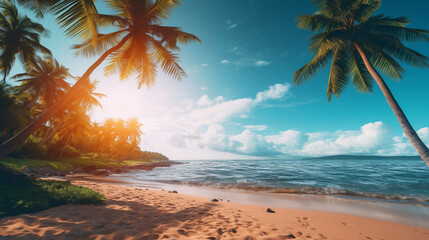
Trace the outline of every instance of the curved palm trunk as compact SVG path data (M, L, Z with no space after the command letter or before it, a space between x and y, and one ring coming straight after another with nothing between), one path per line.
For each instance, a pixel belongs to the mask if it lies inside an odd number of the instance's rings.
M110 54L116 51L125 44L129 37L125 36L116 46L112 48L107 51L92 65L91 65L83 75L65 95L51 107L44 111L35 119L17 134L5 142L0 145L0 160L6 156L20 146L25 143L29 136L32 134L51 118L64 108L68 104L72 101L73 97L78 93L82 85L87 81L92 73Z
M366 67L382 91L388 103L393 111L401 126L405 134L408 138L420 156L429 167L429 150L428 148L419 137L409 122L406 116L399 105L388 87L382 78L376 70L371 63L363 50L359 44L353 43L359 52L363 60Z

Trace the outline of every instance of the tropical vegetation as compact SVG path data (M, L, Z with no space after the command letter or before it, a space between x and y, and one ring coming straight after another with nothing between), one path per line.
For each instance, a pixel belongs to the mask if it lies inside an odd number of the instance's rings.
M27 213L31 213L66 204L92 204L99 205L103 204L105 200L105 196L97 192L90 189L70 184L70 182L52 181L46 181L38 180L29 184L23 185L0 184L0 190L2 193L0 196L0 217L10 216Z
M153 1L147 0L143 1L135 0L104 0L115 14L111 15L98 13L92 0L81 1L67 0L55 1L45 0L33 1L21 0L20 3L32 9L41 16L47 11L53 13L68 35L82 39L82 43L74 46L78 54L86 56L100 56L77 81L77 82L51 105L44 109L21 130L0 145L0 159L6 156L25 142L29 137L40 129L48 122L60 115L62 111L80 99L79 95L87 87L91 73L107 59L109 60L106 70L107 73L118 72L121 79L127 78L131 73L136 73L139 87L144 85L151 86L155 81L158 67L173 78L180 79L186 74L178 63L178 57L176 53L180 49L178 44L184 44L200 41L196 36L182 31L178 27L163 26L162 24L179 4L180 0L159 0ZM97 32L98 27L114 31L102 34ZM66 141L73 135L69 135L62 140ZM124 141L124 138L118 137L117 141Z
M383 93L399 122L404 132L422 159L429 167L429 150L416 133L379 72L394 79L401 79L404 71L399 61L418 67L429 67L429 58L405 46L403 42L429 41L429 30L417 29L407 27L409 20L405 17L389 17L382 15L373 15L380 6L382 0L311 0L319 9L315 14L298 16L298 27L317 33L310 38L310 50L315 56L311 61L296 72L294 76L294 83L299 85L313 76L331 61L330 73L328 79L327 96L329 101L332 95L338 97L350 80L357 90L370 93L373 89L373 79Z

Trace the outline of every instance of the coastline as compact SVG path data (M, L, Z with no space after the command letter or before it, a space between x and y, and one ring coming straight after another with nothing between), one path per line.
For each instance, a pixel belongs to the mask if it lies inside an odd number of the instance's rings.
M177 191L189 195L202 197L211 199L216 198L232 202L251 205L271 207L276 207L300 210L307 210L345 214L392 222L420 227L429 228L429 224L426 220L429 219L429 207L425 205L410 204L402 201L383 201L376 199L360 199L346 198L339 196L287 193L278 193L258 191L252 191L236 189L224 189L214 188L210 186L192 186L181 184L176 184L154 181L132 181L128 176L114 175L104 179L108 181L114 181L116 184L141 188L145 188L169 191ZM90 180L96 180L93 178L89 177ZM79 179L81 176L75 176Z
M424 240L429 238L429 227L419 227L347 214L313 210L309 207L315 202L298 200L309 204L307 210L278 207L274 206L272 202L267 201L263 204L256 205L240 203L234 198L213 202L210 198L187 194L178 189L179 194L168 190L137 188L119 179L110 177L72 175L67 178L74 184L87 187L102 193L107 197L106 206L78 205L72 205L62 206L46 210L33 214L24 214L17 216L0 219L0 237L8 239L49 238L60 239L64 238L125 239L293 239L292 236L298 239L383 239L388 240L405 239ZM267 204L275 213L266 212Z

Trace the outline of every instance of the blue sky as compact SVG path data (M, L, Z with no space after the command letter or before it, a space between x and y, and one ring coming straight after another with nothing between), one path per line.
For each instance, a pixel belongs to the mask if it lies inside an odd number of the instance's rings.
M273 0L184 0L165 25L177 26L201 38L203 44L193 44L182 47L181 63L189 76L179 83L160 73L156 85L149 89L136 90L136 82L131 78L121 83L115 75L105 76L101 68L93 74L93 78L100 81L98 91L106 94L108 98L102 99L103 107L92 112L93 120L100 122L109 117L124 118L135 116L144 124L142 148L146 150L159 151L174 159L259 158L315 156L340 154L415 155L414 151L404 136L399 124L378 88L371 94L360 94L350 85L339 98L328 102L326 96L328 69L323 71L311 80L299 86L292 86L292 77L295 71L311 59L307 38L312 34L296 27L295 17L302 14L311 14L316 10L309 0L291 0L287 1ZM398 82L386 78L387 83L412 123L425 142L429 144L429 78L429 69L418 69L405 66L406 72L403 80ZM75 41L64 36L63 32L56 26L51 16L41 21L51 31L50 38L43 38L43 44L52 49L55 57L75 75L81 75L96 58L75 57L69 48ZM409 16L413 28L429 28L429 1L411 0L405 4L399 0L384 1L378 13L393 16ZM429 55L429 43L413 43L412 47L425 55ZM108 11L101 1L97 1L101 13ZM17 65L15 73L21 69Z

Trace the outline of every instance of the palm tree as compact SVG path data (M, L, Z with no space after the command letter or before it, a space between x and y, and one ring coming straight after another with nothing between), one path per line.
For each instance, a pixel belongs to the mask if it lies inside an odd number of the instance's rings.
M15 61L17 54L26 67L29 63L33 63L36 52L40 51L45 54L52 54L49 50L40 44L40 35L46 33L46 32L43 26L37 23L32 22L27 16L20 15L15 5L8 1L2 1L0 4L0 49L1 50L0 57L0 65L3 76L3 81L4 83Z
M50 57L43 59L36 56L34 64L30 64L26 73L17 74L12 78L20 80L17 81L21 83L19 91L28 93L32 95L34 101L38 101L46 108L52 106L70 87L66 79L69 75L67 68L60 64L54 59Z
M113 151L114 147L114 143L117 136L115 134L114 130L115 120L111 118L107 118L102 125L100 125L98 130L99 132L99 136L97 136L97 142L99 142L100 147L99 151L102 153L106 153L110 154Z
M97 98L105 97L105 95L100 93L95 92L97 81L91 82L88 80L82 87L81 91L76 94L74 98L73 103L69 105L61 112L57 113L54 118L50 118L49 122L51 126L45 134L43 140L39 142L40 146L52 140L56 132L62 127L66 120L68 115L72 113L77 110L84 112L91 110L95 106L102 107L100 103Z
M333 93L337 98L349 81L351 75L352 83L360 92L372 92L373 78L381 90L407 136L418 153L429 167L429 150L416 133L386 84L377 70L390 77L400 79L404 70L398 62L399 60L417 67L425 67L429 66L427 57L405 46L403 42L408 41L429 40L428 30L408 28L409 20L405 17L392 18L373 14L380 6L381 0L312 0L320 10L312 15L303 15L298 17L298 27L317 33L310 38L310 49L315 55L311 61L296 72L294 76L294 84L300 84L311 77L326 65L332 57L332 61L328 83L327 95L329 101Z
M128 144L125 144L129 147L128 148L127 152L123 155L123 159L131 156L134 157L140 150L139 145L141 140L141 136L143 133L140 128L144 125L140 123L137 118L133 117L133 118L127 120L126 123L125 129L126 129L127 136L127 140Z
M75 143L80 137L88 135L91 129L91 125L90 118L81 108L77 108L66 116L64 123L59 130L57 134L59 141L63 141L63 147L60 153L59 157L61 157L63 153L66 146L70 143Z
M78 104L84 111L88 111L90 110L95 106L102 108L102 107L101 103L97 100L107 95L103 95L105 94L95 92L96 88L96 84L97 85L99 81L95 81L91 82L88 80L82 87L81 91L76 94L74 98L74 104Z
M132 72L138 73L139 88L143 85L149 86L154 83L157 65L170 76L179 79L184 76L184 72L177 62L178 58L174 51L179 51L178 43L184 44L195 41L200 41L196 36L182 31L176 27L168 27L160 25L179 4L180 0L156 0L155 2L147 0L106 0L108 4L118 15L98 15L97 23L101 26L110 28L114 27L118 30L108 34L99 34L97 38L94 38L76 46L79 52L89 56L102 54L99 58L82 76L63 98L50 108L39 115L39 117L29 124L20 132L12 138L0 145L0 159L25 142L28 137L71 101L88 79L91 74L106 58L110 56L110 62L107 68L108 71L118 70L122 79Z
M127 138L128 138L130 142L139 143L141 140L141 136L143 133L140 128L144 125L140 123L137 118L133 117L133 118L127 120L126 122L126 126Z
M31 95L34 103L38 102L45 109L53 105L70 87L69 83L65 79L69 76L68 69L66 68L51 57L43 58L45 59L35 56L35 62L31 64L27 67L27 72L15 75L12 79L18 79L18 82L21 82L18 92L21 93L26 93ZM48 127L45 128L45 132L43 140L38 143L42 145L49 141L55 130L54 124L58 126L61 124L56 124L57 122L61 122L61 118L58 113L55 119L51 119L48 123Z

